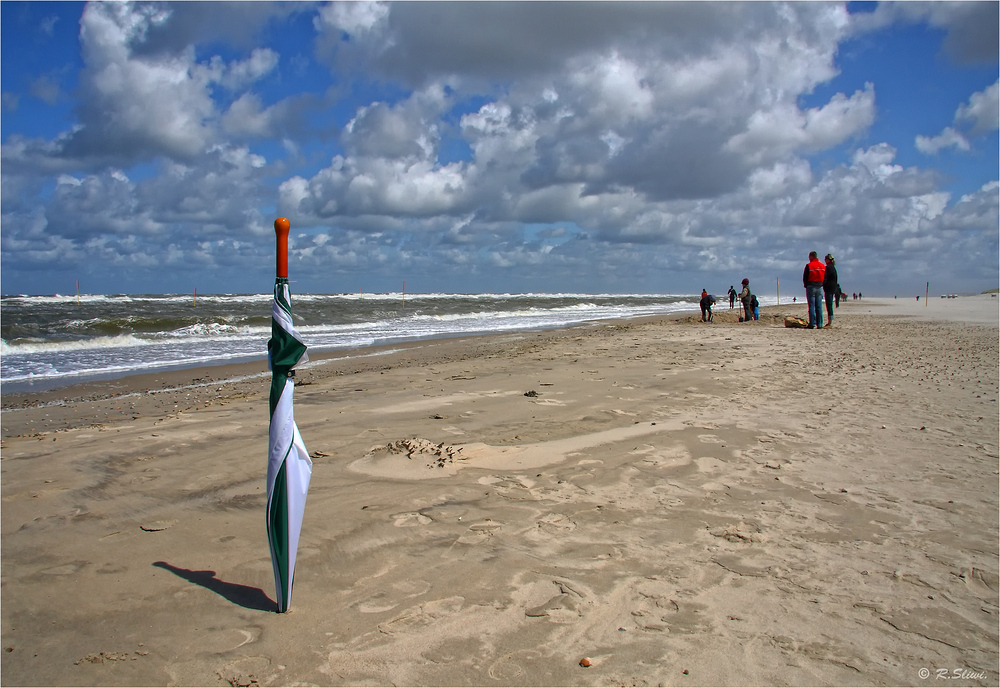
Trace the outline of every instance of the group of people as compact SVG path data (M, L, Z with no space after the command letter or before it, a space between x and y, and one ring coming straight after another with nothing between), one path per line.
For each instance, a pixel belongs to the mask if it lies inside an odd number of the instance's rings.
M827 328L832 327L834 316L834 308L839 306L840 298L847 298L840 289L834 256L828 253L823 262L819 261L817 252L811 251L803 273L803 284L806 290L809 315L808 329ZM751 322L759 319L759 301L750 289L749 279L744 278L741 283L742 289L738 294L732 284L728 291L730 309L734 308L736 299L740 299L743 310L740 322ZM702 322L712 322L712 308L716 302L715 297L703 289L700 302ZM823 313L824 301L827 314L827 324L823 324ZM853 298L860 298L860 294L855 294Z
M740 317L740 322L747 322L759 319L759 302L756 296L749 290L749 280L745 278L742 282L742 291L738 294L732 285L728 292L731 310L734 306L735 300L739 297L743 307L744 315ZM712 322L712 308L716 302L716 298L704 289L701 294L700 306L702 314L702 322Z
M841 291L834 258L829 252L825 257L824 262L819 262L817 251L811 251L809 255L809 261L803 271L803 284L806 290L809 318L808 329L828 328L832 327L834 316L834 307L839 305ZM823 310L824 300L828 318L825 326L823 323Z

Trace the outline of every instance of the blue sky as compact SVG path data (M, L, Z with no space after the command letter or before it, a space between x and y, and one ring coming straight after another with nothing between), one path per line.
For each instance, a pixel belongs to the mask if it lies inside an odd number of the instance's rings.
M809 250L835 254L843 289L881 295L965 292L998 287L999 270L998 3L726 3L714 2L98 3L0 2L0 180L0 292L72 294L76 279L87 293L264 292L272 288L275 217L291 219L290 275L295 292L398 291L405 280L407 292L723 292L746 276L765 294L780 280L783 294L795 294Z

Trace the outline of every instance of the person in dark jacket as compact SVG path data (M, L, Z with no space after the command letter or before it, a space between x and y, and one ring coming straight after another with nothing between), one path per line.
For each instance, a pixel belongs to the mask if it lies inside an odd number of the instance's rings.
M703 290L700 305L702 316L702 322L712 322L712 307L716 302L714 295L708 294L707 291Z
M826 328L832 327L832 323L834 318L834 302L839 290L838 277L834 257L828 253L825 258L826 269L823 284L823 288L825 300L825 304L828 317Z
M752 294L749 288L749 278L744 278L741 283L742 289L738 296L740 299L743 306L744 315L740 322L750 322L752 319L752 311L750 303Z
M737 293L732 284L729 289L728 293L730 304L730 309L733 309Z

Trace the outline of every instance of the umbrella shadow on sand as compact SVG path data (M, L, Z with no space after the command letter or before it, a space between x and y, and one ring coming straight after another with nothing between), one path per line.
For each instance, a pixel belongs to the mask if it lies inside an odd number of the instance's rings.
M196 571L177 567L162 561L157 561L151 565L168 571L190 582L212 591L233 603L248 609L271 612L275 612L277 608L277 603L266 595L262 589L224 581L217 578L215 571L207 570Z

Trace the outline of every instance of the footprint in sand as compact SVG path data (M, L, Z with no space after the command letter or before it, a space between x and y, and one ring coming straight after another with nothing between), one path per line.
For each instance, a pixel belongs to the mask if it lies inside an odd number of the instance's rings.
M489 676L495 680L520 684L522 678L527 676L526 670L521 666L520 662L537 660L541 658L541 653L536 650L520 650L503 656L492 664L488 670Z
M389 517L394 519L393 525L397 527L412 527L426 525L432 522L432 519L418 512L409 512L405 513L395 514Z
M217 671L218 676L225 682L233 686L240 686L246 688L254 685L258 685L265 680L265 672L271 671L271 659L261 656L250 656L240 658L225 665Z
M465 598L460 596L455 596L425 603L408 609L396 617L378 625L378 629L384 633L391 634L397 632L404 632L410 629L429 626L439 620L453 617L462 610Z
M42 570L41 573L48 575L68 575L75 574L90 563L86 561L76 561Z
M395 609L401 602L393 599L393 595L386 591L381 591L349 606L364 614L381 613ZM431 589L431 585L426 581L417 579L403 581L392 584L392 588L402 594L403 599L407 599L423 595Z
M525 533L525 537L535 540L544 539L548 539L554 536L559 537L566 533L576 529L577 524L568 517L563 514L555 513L550 513L537 520L535 528L530 530Z
M552 623L563 624L575 622L582 616L581 607L585 602L588 596L586 588L577 583L562 579L553 579L545 582L541 581L522 587L521 591L525 599L525 616L532 619L539 619L544 618ZM546 600L540 604L533 603L539 599Z
M454 545L476 545L488 540L495 534L502 530L502 525L488 520L488 521L480 523L472 524L465 533L455 540Z
M389 611L397 607L399 603L391 601L386 593L380 592L368 598L351 605L351 607L358 610L359 612L367 614L378 613Z
M206 652L219 654L231 651L253 642L261 635L261 628L252 627L249 629L237 628L219 629L202 633L199 637L199 650Z

